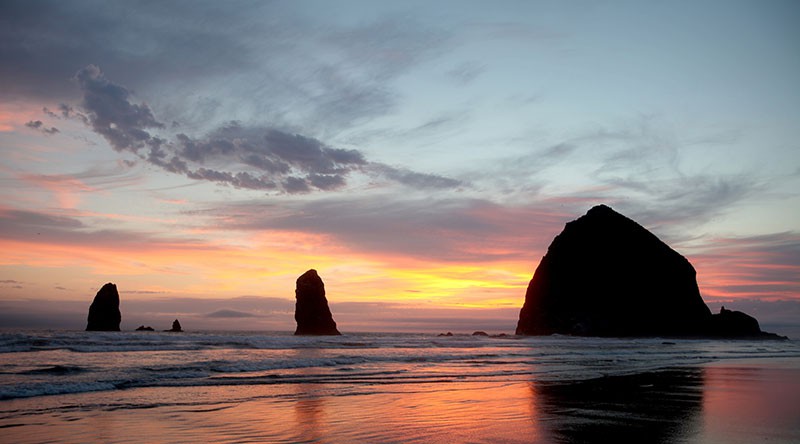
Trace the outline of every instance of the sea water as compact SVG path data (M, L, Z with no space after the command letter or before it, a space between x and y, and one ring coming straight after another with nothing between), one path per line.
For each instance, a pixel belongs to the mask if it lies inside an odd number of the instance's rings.
M184 333L130 332L37 331L0 333L0 437L32 427L49 427L62 435L43 435L54 442L103 439L97 430L85 428L97 413L114 418L119 430L129 430L128 434L105 436L107 442L124 442L145 423L166 434L162 427L178 427L185 438L238 442L276 442L373 440L377 441L412 440L429 443L440 426L442 441L454 436L448 427L468 420L451 417L453 412L476 416L470 424L481 424L479 401L494 408L492 425L504 420L529 423L531 390L546 393L553 386L645 374L679 368L695 368L712 363L743 363L755 361L800 361L800 344L795 341L763 341L583 338L559 336L539 337L364 333L312 337L280 332L188 332ZM314 400L332 405L342 404L338 422L330 417L325 430L339 430L339 435L305 435L319 418L311 416L298 420L298 412L315 406ZM390 418L406 414L417 425L427 417L430 427L395 436L385 427L362 428L360 422L381 417ZM234 438L224 439L220 431L253 414L262 426L247 439L234 433L245 429L243 423L233 427ZM438 403L449 405L448 412L420 415L426 406ZM223 424L207 425L222 418L217 410L237 411ZM487 436L474 435L489 441L499 433L510 441L504 430L486 430ZM167 420L163 415L145 420L150 411L168 413ZM511 400L520 397L523 414ZM188 424L198 420L208 431ZM288 421L299 421L292 427L283 427ZM272 412L269 421L260 413ZM409 427L405 422L392 427Z
M142 387L259 385L296 383L303 384L326 382L384 384L403 382L421 383L472 380L532 380L544 381L579 380L703 363L715 360L792 357L800 356L798 343L786 341L754 341L579 338L561 336L539 337L492 337L465 335L443 336L419 334L370 333L335 336L295 336L288 333L227 332L168 333L142 332L75 332L41 331L37 332L0 333L0 400L95 391L111 391Z

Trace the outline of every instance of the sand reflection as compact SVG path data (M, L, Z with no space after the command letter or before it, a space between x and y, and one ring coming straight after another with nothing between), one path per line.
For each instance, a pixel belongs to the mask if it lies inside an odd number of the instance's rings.
M744 363L733 365L709 365L706 370L706 393L703 404L703 425L698 438L698 442L721 443L749 443L762 441L774 443L800 443L800 364L796 361L787 365L776 365L770 366L763 363Z
M201 387L145 388L110 393L93 393L64 396L61 404L70 408L57 413L36 410L37 400L16 400L6 405L8 418L0 421L3 442L224 442L429 443L567 443L618 442L665 443L685 442L710 444L763 442L800 443L800 363L786 369L764 364L751 366L737 365L713 365L583 381L558 383L499 378L452 379L418 382L413 378L394 381L338 379L325 368L298 369L298 374L317 375L328 373L323 382ZM11 417L19 410L35 412L22 417ZM126 408L145 404L158 400L151 408ZM314 350L296 352L308 356Z
M326 404L325 399L318 394L313 393L317 390L316 385L297 384L296 387L298 391L294 408L295 429L298 433L300 442L318 442L323 440L327 435L327 421L325 408Z
M294 417L295 425L293 429L296 433L300 442L322 442L329 433L325 397L329 394L324 383L312 383L310 384L293 384L294 393ZM323 352L316 348L301 349L294 350L294 358L300 362L318 360ZM298 375L305 376L319 376L324 373L325 369L312 367L298 369Z
M682 442L697 433L703 408L704 373L702 368L692 369L681 369L625 376L609 377L571 383L530 383L532 417L539 423L541 442L589 443L594 442L632 442L665 443Z

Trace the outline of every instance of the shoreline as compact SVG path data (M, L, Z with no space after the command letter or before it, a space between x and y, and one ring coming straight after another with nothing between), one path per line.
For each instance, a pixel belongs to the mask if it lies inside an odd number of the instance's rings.
M800 399L800 358L757 358L721 361L577 381L547 382L523 381L488 381L405 383L385 385L354 384L336 385L321 383L250 386L174 387L138 388L116 392L117 401L109 400L109 392L61 395L57 406L23 418L8 415L15 405L36 404L36 400L13 400L4 404L0 427L8 442L140 442L158 437L164 441L273 442L323 441L328 442L368 441L373 442L588 442L635 439L651 442L745 443L767 440L786 444L800 441L800 412L795 400ZM113 429L105 429L99 424L114 424Z

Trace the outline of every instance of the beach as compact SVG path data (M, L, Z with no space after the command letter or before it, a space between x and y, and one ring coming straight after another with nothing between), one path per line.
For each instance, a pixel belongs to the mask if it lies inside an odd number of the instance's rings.
M284 443L307 442L343 443L350 442L478 442L537 443L584 442L791 443L800 441L800 348L795 341L684 341L560 338L478 338L465 335L447 339L429 335L347 335L334 339L296 338L287 335L229 334L186 335L178 340L130 333L97 335L70 350L65 344L80 335L38 337L38 350L22 350L19 337L4 337L6 351L0 355L4 398L0 403L0 441L9 443L78 442L267 442ZM150 369L136 375L127 365ZM107 337L124 340L106 344Z

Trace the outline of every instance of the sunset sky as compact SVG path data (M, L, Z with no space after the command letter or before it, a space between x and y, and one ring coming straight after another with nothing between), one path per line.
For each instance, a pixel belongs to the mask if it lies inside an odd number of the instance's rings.
M648 228L694 264L703 298L715 312L720 305L754 314L766 329L785 333L800 326L800 5L795 1L396 1L1 1L0 12L0 327L84 328L88 306L102 283L116 282L122 298L123 330L145 324L167 329L177 316L186 329L293 330L294 280L310 267L319 270L340 331L513 331L528 281L555 234L594 205L605 203Z

